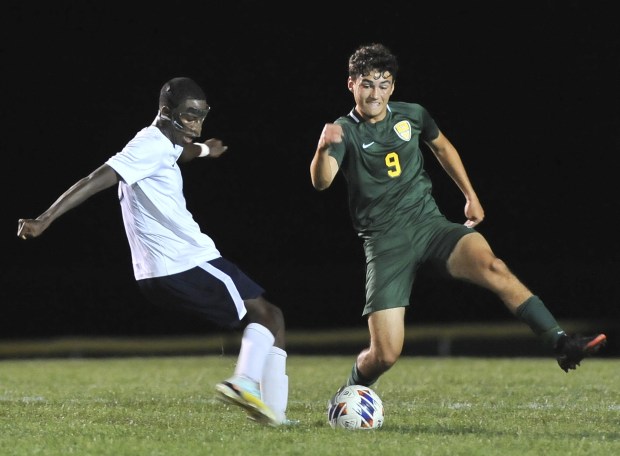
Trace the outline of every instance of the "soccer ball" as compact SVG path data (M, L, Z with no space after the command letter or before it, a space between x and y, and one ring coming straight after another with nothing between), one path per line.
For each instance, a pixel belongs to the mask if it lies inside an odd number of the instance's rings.
M382 401L376 392L369 387L358 385L342 386L329 401L327 413L329 425L333 428L341 428L355 430L359 429L368 430L380 428L384 422L384 407Z

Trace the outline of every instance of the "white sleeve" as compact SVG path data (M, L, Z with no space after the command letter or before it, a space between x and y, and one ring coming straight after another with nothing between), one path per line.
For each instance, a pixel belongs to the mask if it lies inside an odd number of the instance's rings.
M161 165L163 160L163 155L167 155L168 151L160 142L147 135L143 135L141 131L119 152L110 158L106 163L118 173L126 184L131 185L141 180L154 174Z

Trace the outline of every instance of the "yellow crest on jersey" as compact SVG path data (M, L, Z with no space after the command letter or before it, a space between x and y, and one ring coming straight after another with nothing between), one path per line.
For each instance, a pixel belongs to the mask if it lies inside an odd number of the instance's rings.
M410 141L412 133L412 129L410 124L408 121L404 120L399 122L394 126L394 130L398 136L400 138L405 141Z

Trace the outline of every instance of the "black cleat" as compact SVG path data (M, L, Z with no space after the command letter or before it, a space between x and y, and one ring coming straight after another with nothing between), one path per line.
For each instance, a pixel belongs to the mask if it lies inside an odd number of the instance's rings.
M600 334L590 337L573 336L563 335L556 345L557 361L560 367L567 373L571 369L575 369L585 357L588 357L596 353L606 344L607 338L605 334Z

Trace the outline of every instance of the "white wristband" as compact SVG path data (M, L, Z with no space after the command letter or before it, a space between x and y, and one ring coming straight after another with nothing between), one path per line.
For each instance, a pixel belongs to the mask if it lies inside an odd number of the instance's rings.
M201 149L201 153L197 156L200 157L204 157L209 155L210 151L210 150L209 146L203 143L193 143L196 145L200 147Z

